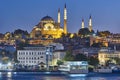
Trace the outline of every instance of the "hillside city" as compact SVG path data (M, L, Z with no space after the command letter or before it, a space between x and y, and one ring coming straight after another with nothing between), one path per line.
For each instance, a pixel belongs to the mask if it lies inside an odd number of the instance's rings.
M120 71L120 33L111 33L109 30L105 31L98 31L100 30L94 31L94 27L92 25L92 16L90 15L88 24L88 28L84 26L84 19L81 20L81 25L79 30L75 33L71 33L68 31L67 20L67 9L65 4L64 9L64 25L63 27L61 26L60 9L58 9L58 21L56 21L51 17L47 15L48 16L43 17L37 25L35 25L30 33L27 30L17 29L12 32L0 33L0 70L9 70L9 69L21 71L56 71L60 70L60 67L64 67L66 64L71 64L73 69L84 69L88 68L89 71L93 71L96 69L102 69L100 68L109 69L119 69Z

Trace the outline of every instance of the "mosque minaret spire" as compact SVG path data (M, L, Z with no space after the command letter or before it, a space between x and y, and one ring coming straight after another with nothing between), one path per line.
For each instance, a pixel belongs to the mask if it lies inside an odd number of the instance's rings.
M92 18L90 14L89 21L89 30L91 33L92 29Z
M67 12L66 5L65 3L64 10L64 33L67 34L68 33L67 30Z
M58 10L58 25L60 28L60 7Z
M84 19L82 19L82 25L81 23L82 28L81 26L82 30L84 27Z

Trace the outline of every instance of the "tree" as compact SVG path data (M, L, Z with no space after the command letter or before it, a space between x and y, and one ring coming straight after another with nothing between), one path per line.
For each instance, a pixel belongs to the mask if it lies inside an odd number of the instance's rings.
M29 33L26 31L19 29L15 30L13 33L15 38L15 36L18 36L20 38L25 38L29 36Z
M97 57L94 57L92 56L88 58L88 61L89 65L96 66L99 64L99 61Z
M2 62L3 64L7 64L10 60L10 58L8 57L2 57Z
M79 30L78 35L82 37L86 37L90 35L94 34L94 30L90 31L89 30L88 28L83 28Z
M74 60L74 56L73 56L71 51L67 51L65 56L64 59L66 61L73 61Z
M63 64L63 61L61 60L57 60L57 64L58 66Z
M120 65L120 58L117 57L113 59L116 61L116 64Z
M108 60L105 62L106 67L107 66L109 66L109 65L112 61L112 59Z
M79 30L78 34L83 37L84 37L90 34L90 32L88 28L83 28Z
M18 29L14 31L14 34L23 34L28 35L28 32L20 29Z
M66 37L65 33L62 33L61 36L62 38Z
M87 61L87 56L83 54L77 54L74 59L76 61Z

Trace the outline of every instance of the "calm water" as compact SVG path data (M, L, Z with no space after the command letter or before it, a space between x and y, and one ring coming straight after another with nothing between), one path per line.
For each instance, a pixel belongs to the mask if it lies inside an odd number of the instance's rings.
M0 80L120 80L120 73L116 74L92 74L94 73L87 75L82 75L84 74L79 75L75 76L77 75L64 75L54 74L56 75L51 74L47 74L45 75L44 73L44 75L40 73L36 72L31 73L29 72L18 72L20 73L16 72L0 72Z

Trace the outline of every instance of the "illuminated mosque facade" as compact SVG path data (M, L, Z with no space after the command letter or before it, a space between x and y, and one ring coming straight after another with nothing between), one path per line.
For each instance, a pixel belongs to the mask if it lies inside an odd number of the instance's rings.
M34 27L31 32L30 35L31 38L37 39L44 38L49 39L53 39L60 38L64 32L65 35L67 35L68 31L67 30L67 10L66 5L65 3L64 10L64 25L62 28L60 24L61 24L61 18L59 17L61 17L60 13L60 9L58 9L58 21L57 22L51 17L47 15L48 16L43 17L39 23L35 26ZM91 33L93 31L92 26L92 19L90 14L89 22L88 29ZM82 22L81 29L85 29L84 24L84 19L82 19Z
M64 25L63 29L60 25L60 9L58 9L58 20L56 23L52 17L48 16L43 17L39 23L34 27L30 34L30 37L33 38L40 38L44 37L48 39L51 38L60 38L62 34L62 33L67 34L68 33L67 30L67 12L66 5L65 3L64 10Z

